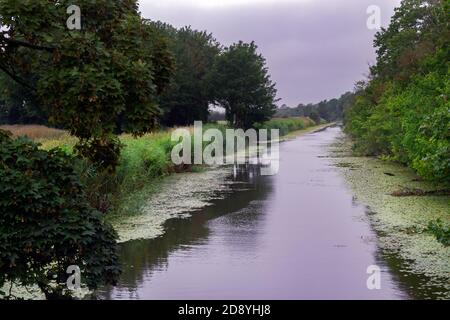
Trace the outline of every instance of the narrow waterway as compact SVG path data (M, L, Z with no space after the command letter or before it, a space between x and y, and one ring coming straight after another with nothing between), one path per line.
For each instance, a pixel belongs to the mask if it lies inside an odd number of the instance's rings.
M121 244L121 259L124 271L118 286L100 291L99 297L105 299L409 299L411 293L405 291L394 270L386 264L377 248L377 238L368 221L366 208L355 201L343 178L327 156L327 147L340 135L340 128L334 127L323 131L305 135L280 144L280 170L277 175L263 177L250 170L239 171L236 176L230 167L230 179L236 180L235 190L222 199L184 219L172 219L166 222L164 235L156 239L131 241ZM367 286L367 268L372 265L381 267L381 290L369 290Z

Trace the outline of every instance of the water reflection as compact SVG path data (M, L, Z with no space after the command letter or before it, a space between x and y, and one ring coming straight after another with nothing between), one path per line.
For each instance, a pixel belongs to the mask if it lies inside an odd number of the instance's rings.
M171 219L164 224L166 232L163 236L150 240L141 240L131 241L121 244L119 253L123 270L121 278L117 286L105 288L98 292L97 297L101 299L132 299L147 298L139 291L146 286L151 287L152 275L167 271L169 256L175 254L181 257L189 255L193 247L207 244L211 231L208 222L230 214L247 209L246 214L240 215L238 219L222 219L223 223L228 225L238 232L238 237L246 236L245 242L241 243L237 240L234 244L244 249L246 248L251 251L252 245L257 243L257 233L252 232L253 228L262 220L260 216L261 210L251 210L263 202L271 191L270 177L261 177L258 165L245 164L233 167L234 174L228 177L237 183L230 185L233 190L225 199L213 200L210 206L193 213L190 218L182 219Z
M280 172L274 176L261 176L260 163L253 163L229 168L234 190L225 199L213 201L212 205L193 214L191 218L170 220L165 224L166 234L154 240L132 241L122 244L120 254L124 272L117 287L100 290L98 297L104 299L402 299L419 296L404 283L404 276L399 274L402 268L391 258L380 253L364 207L357 202L338 171L327 157L327 147L340 133L340 128L333 128L281 144ZM367 290L367 267L375 264L382 268L382 290Z

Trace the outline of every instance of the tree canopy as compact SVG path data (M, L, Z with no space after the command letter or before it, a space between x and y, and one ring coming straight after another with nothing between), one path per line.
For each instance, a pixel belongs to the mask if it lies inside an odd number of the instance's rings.
M160 99L160 106L163 112L162 124L168 126L191 125L196 121L207 121L209 113L209 104L214 101L213 91L209 88L208 79L215 60L220 51L220 45L208 32L194 30L189 27L178 29L166 24L157 24L169 39L169 46L175 58L176 66L176 70L171 82L170 86L162 95Z
M358 83L355 101L346 113L346 129L354 138L356 142L355 148L360 153L372 155L383 155L410 166L426 179L445 184L450 184L450 145L449 58L450 54L448 42L450 36L449 19L450 5L449 1L433 0L404 0L399 8L397 8L388 28L378 33L374 43L378 53L376 65L372 66L369 80Z
M275 104L277 91L274 84L270 78L264 57L257 52L257 47L254 42L250 43L239 42L224 49L222 53L216 59L209 81L216 103L225 109L227 119L233 126L241 128L249 128L256 123L261 123L268 120L274 115L276 107Z
M19 6L15 0L0 0L0 27L0 69L24 86L33 92L50 118L50 122L62 126L81 139L77 149L83 155L101 163L106 168L115 166L118 158L118 143L113 134L118 130L138 135L148 132L155 127L159 115L158 98L168 84L173 71L173 58L169 50L167 41L159 30L141 18L138 12L137 0L117 1L102 0L98 1L81 0L76 3L81 8L82 18L81 30L68 30L66 23L68 16L66 11L71 1L53 1L41 0L31 1ZM30 83L29 79L36 80Z

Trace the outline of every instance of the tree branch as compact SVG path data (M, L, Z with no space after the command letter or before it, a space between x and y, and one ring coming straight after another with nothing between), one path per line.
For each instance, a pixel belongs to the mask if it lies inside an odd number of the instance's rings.
M14 46L19 46L26 47L32 49L45 51L49 52L53 52L55 49L55 48L43 46L36 45L26 42L18 40L11 39L4 37L2 37L4 41Z
M25 82L25 81L8 70L5 66L1 65L0 66L0 70L1 70L6 73L9 77L21 85L33 91L37 90L32 86Z

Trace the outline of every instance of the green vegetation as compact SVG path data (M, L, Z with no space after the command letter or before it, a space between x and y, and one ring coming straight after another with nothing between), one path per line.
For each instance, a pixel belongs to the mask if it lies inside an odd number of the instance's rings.
M266 66L266 62L262 55L258 54L256 44L252 42L249 44L240 42L225 49L216 59L209 81L212 90L217 104L225 109L226 113L226 118L233 127L247 129L252 127L255 123L259 123L267 121L274 115L276 107L275 104L277 91L274 84L271 80Z
M49 117L49 122L63 127L79 139L76 149L79 154L91 160L105 169L114 170L120 153L120 145L115 135L118 130L136 135L141 135L153 129L157 121L158 109L158 96L168 84L174 68L173 58L166 40L159 30L146 22L139 14L137 1L78 1L77 5L83 8L83 25L81 30L68 30L62 18L67 16L66 9L73 3L69 1L50 1L42 0L32 1L23 6L18 6L15 0L1 0L0 5L0 24L2 28L0 34L0 69L29 92L39 103Z
M450 34L448 14L450 7L449 1L404 0L394 14L390 26L377 34L375 44L378 53L377 64L371 68L370 81L358 83L355 101L346 113L346 130L355 140L355 149L358 153L366 155L377 155L406 164L412 168L422 177L433 182L450 185L450 144L449 59L450 55L448 41Z
M91 289L101 284L111 284L115 282L120 272L116 253L116 234L110 225L106 224L102 214L90 206L78 173L74 170L76 159L57 149L46 151L39 149L37 144L25 138L12 139L4 131L0 132L0 289L7 282L17 282L24 286L36 284L48 299L70 296L66 289L67 268L72 265L77 265L83 274L82 283Z
M367 217L377 234L378 244L382 253L389 256L393 254L399 257L404 263L395 267L409 273L426 276L426 286L437 286L446 288L435 293L436 297L442 299L450 299L450 252L449 247L444 245L445 241L443 235L450 225L449 204L449 195L433 195L432 191L436 190L435 183L418 179L413 170L401 164L372 157L355 157L352 149L353 141L347 137L343 136L330 147L330 155L349 185L357 202L369 208ZM425 195L395 196L399 189L422 190ZM438 227L432 227L433 231L429 228L431 220L434 224L438 223Z
M353 103L354 93L348 92L336 99L322 101L316 104L306 104L308 105L301 104L294 108L288 107L287 105L283 105L280 109L277 110L275 117L279 118L302 117L308 117L312 119L317 123L321 121L321 119L328 122L334 122L343 119L344 111Z
M17 5L11 0L1 0L0 35L0 69L4 72L0 77L0 123L46 123L64 129L77 138L74 149L78 155L88 159L103 170L114 172L118 165L122 146L116 134L128 133L134 136L141 136L160 126L181 126L192 125L195 120L207 121L211 104L215 103L226 109L229 124L248 129L256 122L263 122L270 119L274 112L276 91L262 55L258 54L256 44L240 42L224 49L208 32L193 30L189 27L177 29L167 24L142 19L138 11L137 1L115 2L107 1L93 2L85 0L77 3L83 10L83 25L81 30L68 31L65 23L59 23L66 15L65 10L70 3L66 1L51 2L42 0L34 2L26 7Z
M0 124L48 124L48 117L37 102L33 95L28 88L18 85L9 77L4 73L0 72Z
M450 226L444 226L442 221L439 218L438 220L430 222L427 229L426 230L435 236L437 240L445 246L450 246Z
M209 106L214 100L213 92L209 87L208 79L211 75L214 62L220 52L220 44L214 39L212 35L204 31L193 30L189 27L177 29L167 24L156 23L155 25L164 33L169 40L170 48L174 55L176 64L176 70L169 87L161 96L159 101L163 114L161 122L164 126L187 126L191 125L196 121L201 121L206 122L209 114Z
M75 4L82 8L82 29L68 30L65 20L71 1L29 0L26 5L18 5L16 0L0 0L0 124L48 124L57 129L35 126L5 128L16 132L16 137L26 135L34 141L23 138L12 139L2 132L0 142L0 223L0 288L5 282L17 281L24 285L37 284L48 298L72 294L62 289L67 265L77 264L81 269L86 286L91 289L102 283L113 283L118 273L115 241L116 235L110 226L104 223L105 213L118 213L131 195L156 184L158 179L175 171L197 170L189 166L175 167L169 159L173 144L169 130L153 133L161 127L191 125L194 120L207 120L211 103L224 107L229 125L247 129L254 126L281 130L282 134L314 125L313 121L305 119L270 120L275 112L276 91L262 55L258 53L256 44L240 42L224 49L210 34L186 28L177 29L165 24L152 22L141 17L137 1L81 0ZM213 125L224 132L227 125Z
M86 160L79 161L76 169L85 187L85 192L91 205L98 210L105 213L124 215L132 213L122 212L122 204L129 201L135 194L139 198L139 190L145 190L151 192L161 178L175 172L191 171L200 170L200 167L182 165L177 167L171 161L171 150L178 143L171 141L171 131L167 130L152 134L148 134L138 138L128 135L120 135L119 140L123 147L116 172L114 175L103 172ZM274 119L262 124L256 124L257 129L280 129L280 135L285 135L293 131L301 130L316 125L310 118L293 118L291 119ZM74 138L67 135L61 135L56 138L51 137L55 134L50 130L48 139L41 139L42 135L37 140L41 145L41 149L48 150L55 148L63 150L69 155L74 153L73 149L77 142ZM217 124L208 124L203 126L204 131L213 128L219 129L225 138L225 131L229 126ZM137 204L135 210L139 210L139 204ZM205 140L204 147L209 144ZM20 132L27 132L23 128Z
M292 118L280 119L278 118L270 120L262 124L257 124L254 126L258 129L265 129L269 130L274 129L280 129L280 136L284 136L291 132L304 129L313 126L317 124L314 121L308 118L302 117L303 118Z
M123 147L115 174L111 174L100 169L89 161L82 159L77 163L76 169L85 187L85 191L88 199L91 205L101 212L110 214L120 209L121 202L132 193L136 192L163 177L177 170L172 164L170 158L171 149L176 144L171 141L171 136L170 131L158 132L160 133L149 134L136 138L130 135L123 135L118 138ZM67 135L54 139L36 139L41 145L41 149L48 150L55 148L62 150L69 155L74 154L74 150L77 140Z

